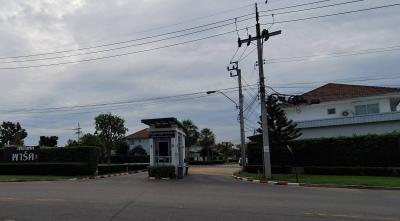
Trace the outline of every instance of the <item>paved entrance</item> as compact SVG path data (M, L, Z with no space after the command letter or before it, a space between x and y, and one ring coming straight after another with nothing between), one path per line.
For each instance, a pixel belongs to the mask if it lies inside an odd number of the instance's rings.
M108 221L136 220L145 221L185 220L198 221L236 221L243 220L262 221L295 220L304 221L308 220L341 221L370 220L375 221L400 221L400 191L384 191L333 189L295 187L285 186L273 186L237 181L228 176L193 174L181 180L158 181L148 180L146 172L124 176L93 180L64 181L50 182L0 183L0 220L33 221L48 221L52 220L63 221L85 220Z
M237 164L228 164L226 165L204 165L194 166L190 166L189 170L189 174L194 174L213 175L228 176L232 176L233 173L238 171L240 170L240 166Z

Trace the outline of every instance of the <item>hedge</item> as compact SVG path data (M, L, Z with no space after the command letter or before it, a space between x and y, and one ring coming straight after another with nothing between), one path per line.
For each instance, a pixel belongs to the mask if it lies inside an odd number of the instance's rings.
M323 175L346 175L367 176L400 176L400 167L313 167L307 166L309 167L303 167L304 174ZM287 166L272 166L272 173L279 174L288 174L293 173L293 167ZM244 171L251 173L263 173L263 165L247 165Z
M147 169L147 168L149 164L145 163L140 163L142 164L102 164L98 165L98 174L100 175L114 173L118 173L125 172L142 170Z
M312 139L296 140L288 142L289 146L293 149L297 166L339 167L400 167L400 133L397 132L380 135L370 135L347 137L340 137ZM284 144L271 144L271 159L272 165L289 166L293 166L294 162L291 155ZM249 164L258 165L262 165L262 148L260 144L255 142L250 142L247 148L248 152Z
M217 161L191 161L190 160L189 165L212 165L219 164L223 164L227 161L219 160Z
M112 164L127 163L149 163L150 161L150 157L148 156L141 156L123 155L112 155L111 158L111 162Z
M400 168L384 167L304 167L304 172L307 174L329 175L348 175L369 176L400 176Z
M164 165L166 166L152 166L148 167L148 171L149 177L164 178L175 178L176 176L175 172L175 168L174 166L170 166Z
M292 173L293 169L292 167L288 166L272 166L271 171L272 169L272 173L283 174L288 174ZM246 172L253 173L263 173L263 165L246 165L245 170Z
M95 147L71 147L67 148L41 148L39 151L39 158L34 162L4 162L4 149L0 149L0 174L5 174L10 175L14 174L23 175L92 175L96 173L99 156L98 149Z

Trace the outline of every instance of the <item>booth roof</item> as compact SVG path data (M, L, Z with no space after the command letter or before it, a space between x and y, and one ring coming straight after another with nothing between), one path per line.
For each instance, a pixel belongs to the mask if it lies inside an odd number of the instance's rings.
M161 118L149 119L145 119L141 120L141 122L149 126L153 125L174 124L179 125L177 126L183 129L186 130L186 129L182 123L180 122L175 118L171 117L167 118Z

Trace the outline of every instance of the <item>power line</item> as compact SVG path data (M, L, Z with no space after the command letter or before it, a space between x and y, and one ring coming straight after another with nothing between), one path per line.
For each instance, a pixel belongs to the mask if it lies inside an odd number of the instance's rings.
M115 42L107 44L103 44L94 46L86 47L75 49L66 50L49 52L40 53L23 55L4 57L0 57L0 59L4 60L5 59L11 59L28 57L41 56L47 55L64 53L71 52L86 50L98 48L111 46L123 44L133 42L149 39L165 36L166 35L170 35L182 32L184 32L193 30L209 26L228 22L233 20L237 18L242 18L254 15L252 13L244 15L238 16L235 17L235 18L231 18L218 21L206 24L188 28L178 30L165 33L148 36L132 39L124 41Z
M202 91L200 92L188 93L184 94L172 95L168 96L156 97L140 99L120 101L108 102L92 104L79 105L67 106L54 107L40 108L19 109L5 110L0 110L0 114L19 113L32 113L30 112L38 113L47 112L60 111L64 111L75 110L83 108L95 108L112 106L127 105L141 103L155 102L174 99L188 98L191 99L195 96L205 96L203 95L210 96L205 93L208 91ZM227 88L219 89L219 91L229 92L236 91L238 87ZM247 88L253 87L257 85L255 84L243 87Z
M259 17L265 17L273 15L277 15L288 14L301 12L313 10L332 7L338 6L355 3L362 2L366 0L354 0L352 1L343 2L331 4L320 6L313 7L302 9L288 11L280 12L275 13L266 15L262 15ZM260 11L263 12L268 12L266 11Z
M380 53L387 52L396 51L400 50L400 45L396 45L394 46L382 47L358 50L346 51L341 52L337 52L322 54L318 54L308 55L289 57L277 58L273 58L266 60L266 62L271 64L275 63L279 63L294 62L306 61L310 58L319 58L321 59L327 57L339 57L352 56L369 54L376 53Z
M274 23L278 24L294 22L308 20L316 19L321 18L336 16L341 15L354 13L363 12L367 11L380 9L393 7L398 6L400 5L400 3L396 3L398 4L392 4L374 7L367 8L355 10L348 11L330 14L321 15L295 19L281 21L277 21ZM261 25L268 25L272 23L270 23L265 23Z
M192 32L165 38L153 40L135 44L127 45L119 47L100 50L96 51L92 51L74 54L57 56L53 57L39 58L21 60L7 61L0 61L0 63L15 63L28 62L35 61L52 60L56 59L73 57L86 55L102 53L113 51L130 48L155 43L178 38L196 34L207 31L213 30L215 29L225 27L233 24L236 22L232 22L230 23L224 24L204 29L199 30ZM249 20L254 18L248 18L237 22L241 22Z
M70 61L54 63L45 64L33 65L26 66L12 67L0 67L0 70L6 70L25 69L41 67L56 66L61 65L78 63L92 61L100 60L119 57L135 54L158 50L167 48L186 44L200 41L225 35L230 34L235 32L236 30L233 31L230 31L213 35L195 39L177 43L169 44L162 46L152 48L129 52L118 54L100 57L94 58L85 59L74 61ZM241 28L240 30L243 30L252 27Z

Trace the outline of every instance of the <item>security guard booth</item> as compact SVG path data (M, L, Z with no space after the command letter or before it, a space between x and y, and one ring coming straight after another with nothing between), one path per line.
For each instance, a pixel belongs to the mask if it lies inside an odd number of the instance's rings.
M150 155L150 166L167 165L171 165L175 166L175 173L178 178L182 178L185 174L185 170L186 166L185 162L185 144L186 130L182 123L175 118L169 118L143 119L141 122L149 126L149 133Z

